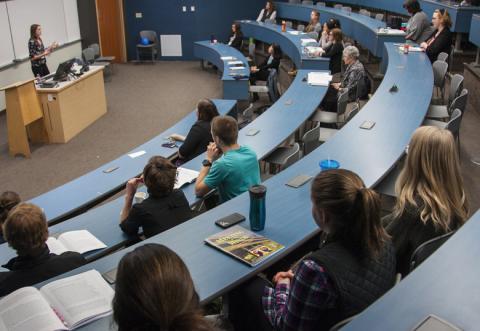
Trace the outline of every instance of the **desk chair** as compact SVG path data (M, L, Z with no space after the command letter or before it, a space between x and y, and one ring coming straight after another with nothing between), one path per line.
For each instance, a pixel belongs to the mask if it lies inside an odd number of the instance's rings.
M103 62L97 61L95 60L94 51L92 48L87 48L83 50L82 51L83 60L90 65L103 66L105 70L105 73L107 73L107 69L110 74L113 74L112 68L110 62Z
M157 57L158 51L158 39L157 34L155 31L147 30L143 30L145 31L140 31L140 38L146 38L151 42L147 45L141 44L137 44L136 47L136 51L137 61L141 61L140 58L140 53L144 53L149 52L151 55L151 61L154 63Z
M303 156L307 155L320 145L320 122L318 122L315 127L306 132L303 136L301 140L303 152Z
M305 28L305 25L301 24L298 24L297 27L297 31L303 32Z
M285 21L286 27L292 29L293 25L294 24L290 21Z
M340 129L332 128L326 128L322 127L320 131L320 135L319 139L321 143L325 142L326 141L336 134L339 130ZM345 124L356 115L359 111L358 105L354 105L353 109L351 111L346 117Z
M437 60L440 61L447 62L447 60L449 56L450 55L444 52L442 52L437 56Z
M309 0L303 0L302 3L304 5L313 5L313 1Z
M276 24L276 20L274 19L265 19L265 24L269 24L274 25Z
M300 146L298 143L294 143L294 145L290 147L279 147L264 159L265 163L269 164L275 168L274 172L276 173L287 168L294 163L300 159Z
M410 262L410 272L411 272L422 263L442 245L456 232L454 231L445 234L432 239L425 242L415 249L412 255Z
M324 2L317 2L316 6L319 7L326 7L326 3Z
M352 12L352 8L348 6L345 6L340 9L342 10L349 13Z
M449 118L454 109L459 109L464 113L466 108L468 99L468 89L463 89L459 96L455 98L449 106L431 106L428 111L426 117L429 119L442 119Z
M88 47L93 49L95 58L96 61L103 62L112 62L116 59L115 56L102 56L101 57L99 44L95 43L88 46Z
M444 100L436 100L439 98L433 98L430 105L427 113L427 117L432 116L436 116L433 114L444 114L448 113L447 109L451 104L455 98L459 96L463 88L463 84L464 78L461 74L456 74L451 77L448 95L448 99L446 105ZM439 116L441 115L436 115Z
M250 103L248 107L242 112L242 116L243 120L242 122L238 124L239 129L241 129L253 121L254 117L254 111L255 107L254 107L253 103Z
M370 17L371 15L371 14L368 10L364 9L360 9L359 14Z
M457 142L458 153L460 154L460 133L461 121L463 117L463 114L461 110L457 108L455 108L452 113L449 121L445 122L436 120L432 120L428 119L423 122L423 125L428 126L433 126L448 130L452 133L454 137Z
M448 63L441 61L436 60L433 64L432 66L434 77L434 89L441 98L443 101L444 97L444 92L445 80L448 69Z
M271 103L275 103L278 99L280 95L278 87L278 83L277 70L275 69L269 69L270 71L269 75L267 79L266 85L252 85L249 87L249 91L251 94L256 93L263 93L268 94Z
M380 13L377 13L375 16L375 18L376 20L383 21L384 17L384 14Z
M345 90L340 91L337 100L337 112L332 112L326 111L319 109L315 113L310 119L311 122L317 122L329 124L334 124L337 126L341 125L345 121L343 121L348 102L348 89L343 89Z
M301 2L301 0L290 0L287 2L295 4L300 4Z
M343 5L341 4L335 4L334 7L336 9L342 9Z

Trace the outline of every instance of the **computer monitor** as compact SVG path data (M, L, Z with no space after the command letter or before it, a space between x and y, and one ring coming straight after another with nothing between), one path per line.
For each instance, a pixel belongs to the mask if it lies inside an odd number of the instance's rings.
M74 59L70 59L70 60L60 63L53 78L53 80L57 81L61 81L66 80L74 63Z

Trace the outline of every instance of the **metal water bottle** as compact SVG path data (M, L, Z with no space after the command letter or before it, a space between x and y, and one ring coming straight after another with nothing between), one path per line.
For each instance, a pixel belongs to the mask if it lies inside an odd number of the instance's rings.
M266 194L266 187L262 185L256 185L249 188L250 202L250 211L249 215L250 223L250 227L252 231L259 231L263 230L265 226L266 212L265 198Z

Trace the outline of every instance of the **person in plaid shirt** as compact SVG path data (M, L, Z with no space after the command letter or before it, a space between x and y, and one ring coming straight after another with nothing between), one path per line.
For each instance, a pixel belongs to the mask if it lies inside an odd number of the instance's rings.
M276 273L273 279L273 285L264 279L258 277L245 286L233 292L230 298L230 319L236 330L286 330L305 331L329 330L331 326L344 319L360 312L384 293L394 284L395 274L395 257L393 247L380 219L380 204L378 196L374 191L366 188L360 178L351 171L339 169L321 172L313 181L311 195L313 206L312 211L314 219L322 230L321 244L319 249L309 254L290 270Z

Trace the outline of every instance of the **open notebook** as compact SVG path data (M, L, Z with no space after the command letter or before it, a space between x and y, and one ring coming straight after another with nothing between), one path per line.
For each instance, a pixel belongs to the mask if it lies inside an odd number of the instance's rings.
M308 85L317 86L329 86L330 83L333 77L333 76L326 72L309 72L308 75L307 79L308 81Z
M77 252L81 254L91 251L99 249L106 248L107 246L88 231L86 230L79 230L77 231L71 231L63 233L56 238L52 237L49 237L46 243L51 253L59 255L65 252L70 251Z
M176 189L178 189L187 184L192 183L195 181L199 174L199 172L197 171L192 170L180 167L177 170L177 178L176 183L174 187Z
M114 294L113 290L95 269L86 272L49 283L39 290L33 287L23 287L0 300L0 331L27 330L44 331L73 330L90 322L108 315L112 312L111 304Z

